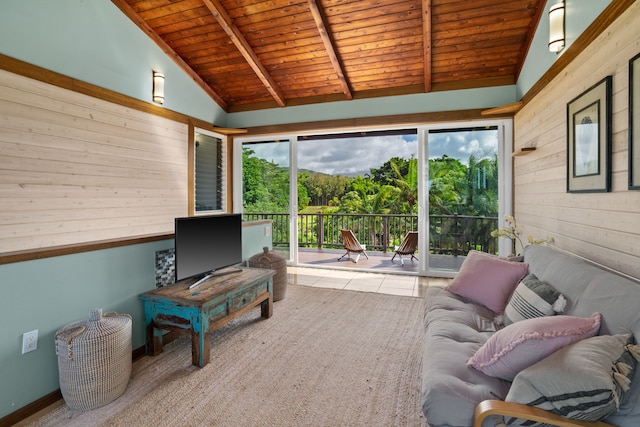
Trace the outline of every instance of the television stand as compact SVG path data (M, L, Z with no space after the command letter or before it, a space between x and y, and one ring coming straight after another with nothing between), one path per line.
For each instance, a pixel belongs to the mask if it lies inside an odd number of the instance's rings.
M190 289L190 281L181 282L143 293L139 297L144 303L146 334L146 353L154 357L163 351L163 330L169 330L191 334L192 350L192 364L203 368L210 361L210 340L208 334L218 328L255 307L260 306L262 318L271 318L273 310L273 278L275 270L243 267L234 272L239 274L211 277L194 289Z

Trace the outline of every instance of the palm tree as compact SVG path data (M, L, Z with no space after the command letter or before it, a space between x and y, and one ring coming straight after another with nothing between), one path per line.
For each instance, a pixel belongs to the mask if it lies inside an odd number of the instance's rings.
M394 183L399 192L399 205L406 204L408 207L404 209L400 206L399 212L408 213L415 213L413 209L417 206L418 194L417 159L412 157L407 164L407 174L403 177L396 159L391 159L390 164L391 168L395 176Z

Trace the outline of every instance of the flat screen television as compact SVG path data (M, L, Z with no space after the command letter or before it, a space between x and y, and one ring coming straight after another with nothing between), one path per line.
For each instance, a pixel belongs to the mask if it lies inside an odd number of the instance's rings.
M207 278L220 274L219 270L238 264L242 262L242 219L240 214L227 214L223 215L212 215L175 218L175 232L174 236L175 252L175 281L178 282L192 277Z

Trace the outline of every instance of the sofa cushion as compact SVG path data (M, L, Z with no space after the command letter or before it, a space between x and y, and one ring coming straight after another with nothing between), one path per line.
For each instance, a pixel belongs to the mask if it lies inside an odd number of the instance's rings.
M468 254L455 278L445 289L451 292L482 305L499 314L503 313L505 306L515 287L526 274L528 265L522 262L511 262L485 253L472 250Z
M562 294L554 289L551 285L541 281L533 274L529 274L519 283L509 300L504 312L503 321L504 325L508 325L514 322L530 318L554 315L558 312L562 312L566 304L566 300Z
M439 287L431 287L426 290L424 319L425 327L425 335L423 361L422 408L430 427L467 427L472 425L475 406L483 400L499 398L503 400L508 391L509 383L500 379L487 376L481 372L465 365L466 362L496 330L493 312L483 306L470 302Z
M639 356L640 349L633 344L633 336L619 334L593 337L570 345L558 351L547 358L522 371L515 378L506 400L538 407L569 418L592 421L601 420L611 414L619 407L623 394L629 387L636 364L633 354ZM520 424L520 420L512 420L514 424Z
M564 315L549 317L542 317L523 320L512 324L500 330L490 337L482 347L468 360L467 365L475 368L488 375L511 381L522 370L543 359L557 350L569 344L596 335L600 327L601 317L599 313L595 313L589 318L584 318Z

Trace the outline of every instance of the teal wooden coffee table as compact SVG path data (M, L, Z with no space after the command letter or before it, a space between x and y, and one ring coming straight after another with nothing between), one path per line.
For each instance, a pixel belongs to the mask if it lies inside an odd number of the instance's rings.
M146 330L146 353L153 356L160 354L163 348L163 330L172 330L191 334L192 348L192 363L202 368L210 361L210 342L208 334L238 316L257 306L261 306L261 317L266 318L272 317L273 307L273 277L276 271L256 268L241 268L237 272L209 279L193 289L188 289L194 281L186 281L149 291L138 297L143 300Z

